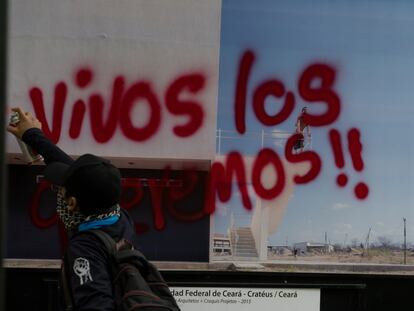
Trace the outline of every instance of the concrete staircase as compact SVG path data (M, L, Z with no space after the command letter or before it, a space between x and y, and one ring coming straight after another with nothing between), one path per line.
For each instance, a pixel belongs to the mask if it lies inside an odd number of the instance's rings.
M231 235L232 251L233 259L240 260L257 260L258 256L255 244L251 230L249 227L237 227L231 230Z

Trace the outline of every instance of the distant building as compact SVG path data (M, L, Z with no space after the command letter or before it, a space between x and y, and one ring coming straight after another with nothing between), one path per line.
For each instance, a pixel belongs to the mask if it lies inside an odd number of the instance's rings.
M218 233L214 235L213 240L213 251L214 255L232 255L230 238L225 234L218 234Z
M334 246L329 244L322 243L308 242L301 242L299 243L295 243L293 248L297 250L298 255L302 254L315 253L330 253L334 251Z
M273 254L280 255L291 255L292 253L292 251L289 246L283 245L279 245L275 246L268 246L268 252Z

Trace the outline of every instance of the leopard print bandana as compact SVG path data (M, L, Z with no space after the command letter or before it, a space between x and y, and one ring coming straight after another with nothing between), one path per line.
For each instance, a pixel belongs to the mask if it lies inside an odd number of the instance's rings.
M56 211L64 225L67 230L72 230L82 223L94 220L101 220L113 216L120 216L120 206L118 205L113 206L108 212L101 214L95 214L87 216L84 215L78 211L69 211L68 206L65 200L65 193L63 187L59 187L57 193L57 206Z

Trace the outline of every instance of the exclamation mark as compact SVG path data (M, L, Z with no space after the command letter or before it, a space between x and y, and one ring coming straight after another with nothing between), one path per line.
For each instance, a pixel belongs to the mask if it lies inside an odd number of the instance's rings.
M331 131L330 129L329 136L330 140L333 151L334 158L336 166L340 169L343 169L345 164L345 160L344 159L342 146L340 133L336 129L332 129ZM339 187L345 187L348 181L348 178L346 174L342 173L337 176L337 180L336 181Z
M349 150L354 169L359 172L363 171L364 163L362 157L362 145L360 142L360 133L358 129L352 128L354 129L349 130L347 137L348 139L348 150ZM333 152L335 163L339 169L343 169L345 165L344 155L341 140L341 136L338 130L332 129L329 133L329 137L331 144ZM361 200L366 198L368 196L369 190L368 186L365 183L361 182L355 186L354 191L356 197ZM348 184L348 176L344 173L340 173L337 177L336 181L339 187L344 187Z
M353 128L348 131L348 147L351 157L354 168L356 171L361 172L364 168L364 163L362 157L362 145L360 141L360 132L357 128ZM364 182L359 182L354 189L355 194L358 199L364 199L368 196L369 190L368 186Z

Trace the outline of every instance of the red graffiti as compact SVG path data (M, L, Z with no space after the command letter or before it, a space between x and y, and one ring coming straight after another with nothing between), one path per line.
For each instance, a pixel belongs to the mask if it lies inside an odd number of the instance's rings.
M47 228L57 223L58 219L58 216L56 212L52 213L49 218L45 218L41 217L39 212L40 210L40 201L42 193L50 188L50 183L43 181L38 184L35 192L32 197L29 210L31 219L34 224L39 228Z
M134 178L123 178L122 181L122 190L123 188L120 205L125 209L129 210L137 206L139 206L144 196L143 186L140 179ZM149 230L149 225L145 223L140 223L136 222L134 223L135 231L139 234L143 233ZM131 195L127 197L127 194Z
M202 126L204 119L204 115L202 107L198 102L191 100L183 100L179 98L183 90L188 89L189 92L195 94L203 89L205 85L205 77L199 74L190 74L179 78L170 85L166 92L165 98L166 106L169 112L174 115L188 115L188 123L183 125L178 125L173 128L173 132L179 137L189 137L195 133Z
M161 122L161 106L156 95L154 93L150 84L146 82L138 82L131 86L125 93L120 110L119 116L121 129L125 136L135 141L143 141L147 140L157 132ZM146 101L150 109L150 117L147 124L142 127L135 127L131 119L132 109L136 103L143 102L141 101Z
M254 92L253 99L253 105L254 111L259 121L263 124L267 126L274 126L279 124L286 120L293 111L295 104L295 99L293 93L289 92L285 92L285 88L282 82L276 80L264 81ZM271 95L277 98L282 98L285 96L283 107L279 113L273 116L268 115L265 109L265 99Z
M128 86L123 76L118 76L113 80L112 93L110 102L106 103L102 95L98 93L92 93L87 100L77 99L73 105L70 121L69 136L73 139L77 139L81 133L85 115L89 112L92 133L95 140L100 143L105 143L112 139L117 127L120 126L122 132L128 139L139 142L145 141L153 137L158 132L162 119L163 102L159 101L161 97L154 92L153 87L149 81L138 81ZM164 97L166 110L174 116L187 116L187 122L174 126L171 130L178 137L189 137L195 134L202 126L204 119L204 110L201 102L197 101L196 96L205 89L206 79L202 73L196 73L182 74L172 81L168 87ZM45 112L45 103L43 97L43 91L38 87L31 88L29 94L36 116L42 124L44 133L55 143L59 141L61 134L64 109L67 103L68 87L66 82L61 81L56 84L54 94L52 120L48 123ZM94 74L90 68L82 68L77 71L74 80L77 87L83 89L87 88L93 81ZM133 123L132 112L135 105L148 105L150 115L146 124L138 126ZM105 107L109 106L109 110Z
M91 69L87 68L82 68L76 73L75 82L76 80L76 85L80 87L80 88L84 88L88 86L91 82L93 78L93 74Z
M255 161L252 174L253 186L258 196L264 199L269 200L275 199L283 191L285 184L285 173L283 165L277 153L270 149L265 148L260 151ZM272 164L275 169L277 177L277 181L273 187L267 190L262 184L261 179L262 171L268 164Z
M240 61L236 87L234 111L235 113L235 122L236 128L240 134L244 134L246 130L245 120L246 110L246 103L247 93L248 79L250 76L250 71L255 59L255 54L251 51L246 51L243 55Z
M118 76L113 80L112 94L107 118L104 114L105 107L106 105L103 96L97 93L91 95L89 99L90 119L92 132L93 136L97 142L102 143L109 141L114 134L118 123L120 112L121 102L121 98L124 92L125 86L125 82L123 76ZM77 119L78 124L82 124L83 117L82 119Z
M303 100L313 104L321 102L325 104L327 108L324 114L318 115L304 114L304 121L311 126L325 126L333 123L338 117L340 113L340 99L333 87L335 82L336 72L329 64L311 64L301 73L298 83L298 91ZM295 102L295 98L294 93L286 90L282 81L276 80L269 80L261 83L257 86L253 94L253 109L257 118L263 125L270 126L275 126L285 121L294 110ZM246 50L242 56L240 61L237 79L235 99L235 125L237 130L240 134L244 134L246 130L245 117L246 119L247 93L248 83L252 67L254 65L255 55L252 51ZM268 115L265 109L265 99L269 96L284 99L280 112L273 116ZM314 87L315 81L320 83L319 87Z
M320 114L312 114L307 111L303 111L301 117L304 124L317 127L327 126L333 123L338 119L341 109L341 100L335 88L336 71L332 66L322 63L314 63L306 67L300 75L297 84L297 89L301 99L312 105L317 104L325 105L325 111ZM261 82L254 89L252 100L253 111L258 120L265 126L274 126L286 121L294 110L295 104L295 94L285 88L283 81L274 79ZM235 90L234 107L234 117L236 130L241 134L246 133L246 112L248 100L247 91L251 73L256 57L253 51L247 50L242 55L240 59ZM285 149L285 157L290 163L309 162L311 166L310 170L303 176L294 176L294 183L299 184L309 183L319 175L322 165L321 159L317 153L309 150L298 153L292 152L295 142L305 139L299 132L288 139ZM360 141L360 133L358 129L351 129L348 133L349 150L354 168L358 172L363 171L364 163L362 157L362 145ZM337 168L343 168L344 162L339 132L331 130L329 136ZM269 115L265 108L265 101L270 95L281 102L281 109L275 115ZM356 185L354 191L357 199L365 199L369 193L369 187L362 182ZM271 196L259 186L258 172L253 176L253 185L258 196L265 199ZM340 173L337 178L337 184L343 188L348 182L347 174ZM278 181L283 190L283 170L278 168ZM249 198L243 197L244 207L251 208L245 203ZM277 162L277 154L271 156L275 159L274 166ZM210 210L212 205L208 203ZM219 198L223 200L219 193Z
M82 123L79 123L78 120L82 120L83 119L86 112L86 106L83 100L79 100L77 101L76 101L73 107L72 116L70 123L69 135L70 137L75 139L76 138L80 135L82 127Z
M360 133L358 129L354 128L353 128L348 131L348 149L350 153L352 162L354 167L356 171L360 172L362 171L364 167L364 163L361 155L362 153L362 145L360 141Z
M302 98L309 103L316 103L321 102L326 104L327 108L325 113L320 115L311 115L307 113L304 114L305 122L311 126L325 126L331 124L336 121L340 113L340 99L336 92L333 90L336 74L336 72L333 68L326 64L313 64L308 66L301 75L298 84L299 92ZM312 87L314 81L320 82L320 86L316 88Z
M286 183L286 172L279 155L273 149L264 148L256 155L252 171L252 179L248 181L245 164L240 153L233 151L226 156L225 164L217 162L213 163L209 178L209 185L206 189L206 194L205 211L210 214L214 212L216 208L216 195L222 202L226 202L231 198L233 179L234 175L236 178L236 185L238 185L242 200L243 206L248 210L252 210L252 203L247 188L247 184L251 183L258 197L267 200L272 200L278 197L284 190ZM298 135L296 134L289 138L286 144L284 153L286 160L292 163L309 162L311 166L307 173L302 176L298 175L294 176L294 183L299 184L308 183L317 178L321 169L321 160L318 154L312 151L306 151L295 155L292 150ZM269 165L273 167L277 178L274 186L268 189L263 186L261 177L264 169Z
M311 166L310 170L303 176L295 175L293 180L297 184L303 184L308 183L314 180L319 174L321 170L322 162L319 156L316 152L308 150L300 153L293 153L293 146L296 141L300 138L301 134L296 134L291 136L288 140L286 144L285 151L285 158L291 163L310 162Z
M172 173L170 169L165 170L161 179L150 179L144 182L140 179L124 179L122 185L125 194L120 204L128 210L141 205L144 195L143 186L148 187L153 218L153 227L157 230L163 230L166 225L166 212L179 221L196 221L216 211L216 198L225 203L231 199L234 184L238 188L244 208L251 210L253 206L248 190L249 183L259 198L269 200L277 198L285 189L287 175L279 154L275 150L264 148L258 152L253 162L251 177L249 177L242 155L237 151L230 152L226 157L224 162L214 162L208 175L202 179L196 171L184 171L180 177L180 187L170 187ZM69 136L75 140L81 135L84 118L89 115L92 133L95 140L100 143L105 143L111 140L119 126L124 136L133 141L142 142L153 138L159 130L165 109L169 114L185 120L170 129L177 137L186 138L192 136L202 127L205 115L202 103L196 99L206 86L206 77L201 73L195 72L178 76L167 86L164 96L155 93L152 84L148 81L126 82L124 77L120 75L114 78L111 91L111 97L106 99L99 93L91 93L87 99L78 99L73 103L70 121ZM248 103L251 103L255 116L264 126L274 126L282 123L288 119L294 111L296 103L295 96L312 105L325 105L324 111L318 115L303 111L303 121L306 125L320 127L330 125L337 120L341 110L341 100L335 88L336 71L332 66L322 63L310 64L301 72L297 81L297 93L287 89L283 81L279 79L271 79L260 82L253 89L251 101L248 97L249 82L256 57L253 51L247 50L241 55L236 80L234 104L234 117L236 130L243 135L246 131L246 112ZM45 134L54 142L58 142L61 134L63 115L67 102L68 86L64 81L56 83L54 92L53 107L51 123L47 123L42 89L36 87L32 88L29 93L36 115L42 123ZM321 158L315 151L309 150L294 153L294 144L304 136L299 133L293 135L287 140L283 156L291 164L305 163L309 164L308 172L293 176L294 183L299 185L311 182L319 176L322 166ZM348 148L354 168L358 173L365 169L362 154L361 134L358 129L351 129L348 133ZM33 199L31 211L32 219L37 226L44 228L57 222L55 215L47 219L41 218L38 213L38 204L42 192L47 189L40 183ZM340 169L344 169L345 163L340 134L337 130L333 129L328 133L336 166ZM194 210L182 208L182 203L193 194L194 190L201 182L204 189L204 206ZM77 71L74 78L75 86L84 90L94 82L94 72L85 66ZM133 111L136 105L148 105L149 116L145 123L138 126L133 121ZM272 186L265 186L262 181L263 171L269 167L274 170L276 178ZM369 187L361 181L354 188L355 196L359 199L365 199L369 193ZM270 115L264 107L268 97L273 97L280 105L279 112ZM348 176L341 172L337 177L337 184L343 188L348 183ZM150 229L149 224L136 223L136 232L144 232Z
M207 188L207 199L205 206L205 211L208 213L214 213L216 205L215 195L217 194L219 199L223 202L230 200L232 192L232 184L233 174L236 178L236 183L238 186L241 194L243 205L246 209L251 210L252 208L252 204L248 193L247 184L247 180L244 163L241 154L237 152L230 152L227 157L225 165L219 162L213 163L209 178L209 185Z
M166 205L168 210L172 217L179 221L192 222L196 221L202 218L206 215L202 205L194 211L195 210L188 210L181 206L183 202L191 196L195 190L197 184L202 183L203 181L200 175L194 170L190 169L191 170L185 170L180 178L182 181L181 187L171 187L167 193L167 201ZM166 176L168 177L170 173L170 169L166 169Z
M191 195L198 183L204 182L197 172L193 170L183 172L183 176L178 179L170 179L170 170L165 170L164 176L160 179L134 178L122 178L122 193L120 205L127 210L141 208L144 195L144 187L148 188L151 200L151 207L153 214L153 226L156 230L160 231L164 229L166 225L165 214L167 210L172 217L180 221L195 221L202 218L206 215L201 204L199 210L190 212L184 210L179 206L179 202L184 200ZM50 191L50 185L46 180L42 180L36 185L36 189L32 197L29 210L32 222L37 228L48 228L59 223L59 219L57 213L55 212L47 218L40 216L40 203L43 195ZM146 223L136 222L134 225L137 233L144 233L150 229L150 225ZM63 241L66 238L62 236Z
M331 144L333 150L333 154L336 166L340 169L344 168L345 163L340 133L335 129L331 129L329 133L329 136ZM337 177L336 183L337 181L338 186L343 187L347 185L348 179L347 175L343 173L340 173Z
M61 133L63 114L65 104L67 95L67 87L64 82L60 82L55 85L53 108L52 121L52 125L51 129L46 121L45 111L45 107L43 99L43 93L41 89L36 87L32 88L29 93L30 98L32 102L36 116L42 124L42 129L47 137L49 137L55 144L59 141Z
M356 171L359 172L363 171L364 167L364 164L362 156L362 145L360 141L360 132L357 128L353 128L348 131L347 135L348 143L348 148L353 166ZM339 131L335 129L331 129L329 132L329 136L331 144L333 151L335 163L339 169L343 169L345 166L345 161L342 146L341 136ZM355 186L354 190L355 196L359 199L364 199L368 196L369 192L369 188L364 182L360 182ZM337 177L337 182L338 186L343 187L347 186L348 180L348 176L344 173L340 173Z

